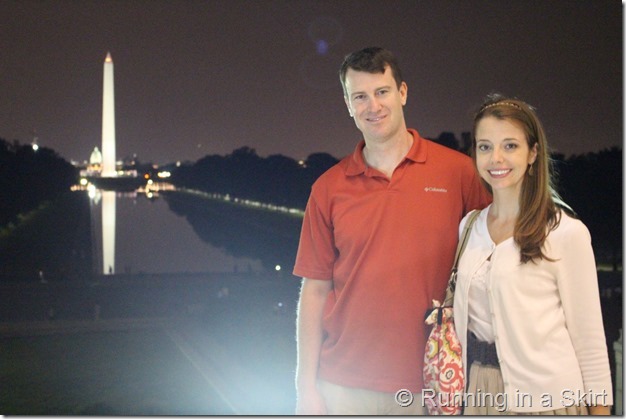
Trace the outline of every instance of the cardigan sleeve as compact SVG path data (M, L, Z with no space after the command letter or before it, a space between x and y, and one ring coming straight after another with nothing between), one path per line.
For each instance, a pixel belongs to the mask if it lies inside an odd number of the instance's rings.
M586 394L595 398L587 400L592 404L612 405L613 401L610 369L601 311L597 274L590 234L587 228L582 222L563 215L559 231L551 242L554 252L552 252L558 259L557 281L566 323L582 374Z

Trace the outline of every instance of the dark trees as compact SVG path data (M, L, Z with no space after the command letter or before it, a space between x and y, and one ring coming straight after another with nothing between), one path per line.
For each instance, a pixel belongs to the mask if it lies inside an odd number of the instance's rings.
M562 156L555 156L555 165L558 179L557 188L566 203L570 205L590 230L596 259L611 264L614 271L621 263L622 248L623 208L623 178L622 149L613 146L613 148L582 155L574 155L568 158Z
M18 214L25 213L34 209L43 202L54 199L64 192L68 191L77 180L77 171L71 164L60 157L52 149L41 147L36 151L29 145L21 145L16 142L12 144L0 138L0 227L16 220Z
M172 174L172 182L177 185L196 189L211 193L216 193L278 205L299 208L305 207L311 185L319 175L339 161L326 153L312 154L305 162L301 163L280 154L273 155L263 158L257 155L254 149L247 147L242 147L225 156L212 155L203 157L194 164L177 168Z

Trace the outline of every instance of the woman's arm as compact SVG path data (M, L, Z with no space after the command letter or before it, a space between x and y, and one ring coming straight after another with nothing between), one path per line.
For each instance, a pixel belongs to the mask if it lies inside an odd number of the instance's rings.
M567 328L573 344L582 374L585 391L594 394L602 394L601 398L590 400L589 404L593 407L592 412L605 412L613 402L611 377L599 295L597 273L589 230L579 220L567 219L564 214L559 229L563 228L551 243L558 250L553 253L557 258L558 270L558 286Z

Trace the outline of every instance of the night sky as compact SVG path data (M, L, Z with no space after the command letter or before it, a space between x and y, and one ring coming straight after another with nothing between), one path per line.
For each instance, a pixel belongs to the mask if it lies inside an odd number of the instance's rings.
M200 1L188 0L52 1L0 0L0 139L30 143L35 135L39 144L53 149L68 160L84 161L96 146L101 147L102 76L104 59L109 50L115 64L117 159L136 154L140 162L194 161L208 154L225 155L242 146L253 147L261 157L279 153L298 160L318 151L341 157L350 152L361 137L345 107L337 73L344 55L354 50L375 45L386 47L397 54L409 88L405 113L408 125L431 139L448 130L458 137L470 128L472 115L487 93L495 91L525 99L538 109L553 149L568 156L623 144L623 7L620 1L594 0L449 1L257 0Z

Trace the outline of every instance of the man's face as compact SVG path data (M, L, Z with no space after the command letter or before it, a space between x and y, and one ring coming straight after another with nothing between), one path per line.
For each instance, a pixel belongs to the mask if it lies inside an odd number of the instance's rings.
M378 141L387 139L401 131L406 131L403 112L403 107L406 103L407 97L407 85L403 81L399 89L388 65L383 73L372 73L357 71L349 68L346 74L345 83L346 96L344 98L349 111L359 129L363 134L366 140Z

